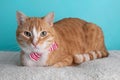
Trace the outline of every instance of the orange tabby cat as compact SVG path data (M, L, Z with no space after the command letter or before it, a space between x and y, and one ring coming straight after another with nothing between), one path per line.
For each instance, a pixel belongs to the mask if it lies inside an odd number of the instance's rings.
M79 64L86 61L93 60L93 59L107 57L108 55L108 53L105 47L104 40L104 38L102 30L96 25L92 23L87 22L77 18L66 18L59 21L53 24L54 14L52 13L50 13L46 16L41 18L35 17L29 17L20 12L17 12L18 30L17 28L16 34L17 40L22 50L21 51L21 61L22 65L29 66L49 66L60 67L67 66L75 64Z

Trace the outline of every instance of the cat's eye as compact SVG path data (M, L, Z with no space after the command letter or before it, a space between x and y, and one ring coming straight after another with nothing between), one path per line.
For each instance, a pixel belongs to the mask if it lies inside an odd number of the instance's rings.
M24 30L24 35L28 37L31 37L32 36L31 32L25 31Z
M41 37L43 37L47 35L47 32L46 31L42 31L40 34Z

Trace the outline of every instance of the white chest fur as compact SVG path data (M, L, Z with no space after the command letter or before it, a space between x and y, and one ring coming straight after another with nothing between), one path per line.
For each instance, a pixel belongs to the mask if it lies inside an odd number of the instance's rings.
M28 66L47 66L46 61L47 61L49 52L47 51L45 52L41 55L41 56L38 61L35 61L31 59L28 53L23 54L22 57L23 60L22 61L23 65Z
M47 49L43 48L47 46L43 45L42 48L41 46L39 50L35 50L35 49L31 51L30 50L25 48L23 49L24 53L22 56L22 60L21 60L23 64L23 65L28 66L47 66L46 62L48 58L49 53L50 53L58 48L57 44L55 43L57 42L53 42L49 48ZM36 52L40 53L38 52L42 53L40 58L36 61L30 58L30 53L32 52Z

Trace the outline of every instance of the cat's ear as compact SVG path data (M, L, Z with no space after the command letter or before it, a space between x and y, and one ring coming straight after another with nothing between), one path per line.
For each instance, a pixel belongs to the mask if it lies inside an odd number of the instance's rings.
M51 26L53 26L54 17L54 13L52 12L50 13L46 16L44 18L45 22L46 22Z
M17 19L18 23L18 25L23 25L21 24L25 23L27 16L21 12L19 11L17 11L16 14Z

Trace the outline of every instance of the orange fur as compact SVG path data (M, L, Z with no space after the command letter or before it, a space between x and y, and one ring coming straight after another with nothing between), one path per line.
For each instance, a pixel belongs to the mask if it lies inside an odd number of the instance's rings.
M32 36L29 38L23 35L23 32L26 31L32 31L34 26L36 28L38 33L44 30L45 32L46 30L48 35L42 38L39 36L38 35L39 39L36 42L37 45L42 45L47 39L54 38L51 40L49 40L49 45L47 45L46 49L53 43L51 42L55 42L58 44L58 48L56 50L49 53L46 60L45 65L50 66L60 67L67 66L74 64L78 64L86 61L95 59L96 58L100 58L108 56L108 53L105 46L104 42L104 38L102 30L96 25L77 18L66 18L59 21L53 24L53 21L54 15L51 13L46 16L42 18L30 17L25 17L25 20L20 22L19 19L20 21L19 17L22 15L23 17L23 14L18 13L17 15L18 23L18 28L16 34L17 40L20 45L21 46L23 47L25 43L30 46L33 42L34 36ZM23 58L21 58L21 60L23 63L25 66ZM23 52L25 51L23 50L22 50ZM24 54L21 55L24 56Z

